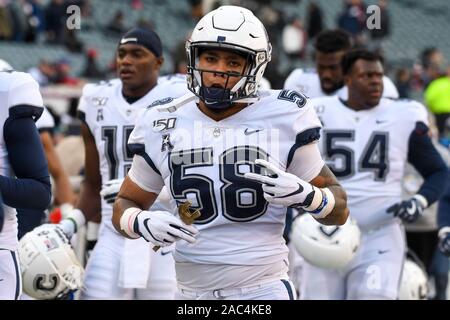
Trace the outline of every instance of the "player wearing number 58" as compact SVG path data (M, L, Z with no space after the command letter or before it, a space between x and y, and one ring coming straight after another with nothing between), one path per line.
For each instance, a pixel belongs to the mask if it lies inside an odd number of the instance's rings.
M199 21L186 45L188 62L187 85L191 92L173 101L163 101L142 116L131 134L128 145L135 153L131 167L114 204L113 225L127 238L142 238L162 248L176 241L174 254L178 285L177 299L295 299L295 292L288 276L287 249L283 236L284 225L287 206L301 207L324 224L344 224L347 218L346 194L322 159L318 147L321 124L305 95L289 90L257 91L267 63L271 60L271 46L264 26L248 9L234 6L224 6L207 14ZM157 215L147 211L164 185L170 192L172 202L178 206L188 201L201 213L190 226L178 217ZM171 118L173 126L152 127L152 124Z

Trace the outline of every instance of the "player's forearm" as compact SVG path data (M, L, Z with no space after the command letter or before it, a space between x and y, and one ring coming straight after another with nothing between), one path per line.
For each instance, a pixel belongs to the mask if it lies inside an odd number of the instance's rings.
M328 188L333 194L335 200L335 204L333 209L326 217L321 219L316 219L321 223L325 225L341 225L345 223L347 219L349 214L349 210L347 206L347 198L346 194L344 190L341 186L337 185L328 186Z
M349 214L349 210L347 206L347 195L344 189L338 182L336 178L329 168L325 164L319 175L311 181L313 185L321 189L326 188L331 192L334 199L334 206L331 212L325 217L317 220L321 223L327 225L341 225L345 223L347 219Z
M75 195L70 184L70 182L66 175L61 175L57 177L55 177L55 201L58 205L66 203L74 204L75 200Z
M84 180L81 190L79 199L76 207L82 211L87 221L101 222L95 217L98 217L101 209L100 186L95 186L88 182Z

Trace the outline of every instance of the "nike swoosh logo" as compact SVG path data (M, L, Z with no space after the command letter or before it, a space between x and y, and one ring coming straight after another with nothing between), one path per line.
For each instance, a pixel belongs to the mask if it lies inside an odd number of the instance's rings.
M416 209L416 204L417 203L413 202L411 203L411 207L407 207L406 210L408 214L413 215L415 214L417 207Z
M171 249L170 251L166 251L166 252L161 251L161 255L164 256L168 254L172 253Z
M378 250L379 255L380 254L383 254L390 251L391 250Z
M276 198L284 198L292 196L296 194L298 194L302 192L303 192L304 188L298 183L298 189L295 191L289 194L282 196Z
M260 131L265 130L263 129L252 130L250 132L248 128L247 127L244 132L245 135L250 135L254 133L256 133Z
M137 38L133 37L135 38L123 38L120 40L120 44L123 44L131 41L133 42L137 42Z

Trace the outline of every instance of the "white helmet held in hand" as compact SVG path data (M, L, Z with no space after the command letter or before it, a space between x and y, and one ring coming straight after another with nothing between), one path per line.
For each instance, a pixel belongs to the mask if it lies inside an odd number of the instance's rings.
M402 278L399 290L399 300L423 300L427 298L428 289L427 284L427 276L423 269L415 262L410 259L406 259L403 267Z
M293 221L291 234L290 238L300 255L302 255L306 261L316 266L329 269L341 269L348 265L354 256L360 244L361 233L356 223L356 221L349 217L346 223L341 226L326 226L319 223L309 214L304 214Z
M71 247L67 238L62 231L55 225L48 225L48 224L36 228L32 231L26 234L19 242L19 257L23 281L23 289L26 294L37 299L62 299L72 292L82 287L83 268L79 263L72 248Z
M218 109L227 107L234 102L249 102L256 97L257 90L267 64L271 59L271 47L265 27L257 17L248 9L236 6L222 6L217 9L208 13L199 21L186 44L186 48L188 59L188 73L187 80L189 89L203 101L208 102L208 106ZM229 50L246 57L247 63L241 78L233 88L220 91L212 94L207 88L203 87L202 78L204 72L213 72L209 70L202 70L198 68L199 54L204 49L212 49ZM227 72L223 72L228 77L237 75Z

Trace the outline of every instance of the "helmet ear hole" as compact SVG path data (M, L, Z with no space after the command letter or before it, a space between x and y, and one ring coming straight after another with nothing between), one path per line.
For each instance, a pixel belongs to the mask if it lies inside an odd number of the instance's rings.
M60 299L72 292L82 287L82 280L84 271L66 237L59 231L55 225L43 225L24 235L19 242L19 260L22 273L23 291L28 295L36 299Z

